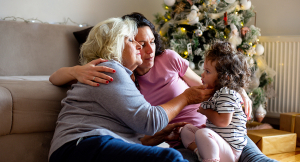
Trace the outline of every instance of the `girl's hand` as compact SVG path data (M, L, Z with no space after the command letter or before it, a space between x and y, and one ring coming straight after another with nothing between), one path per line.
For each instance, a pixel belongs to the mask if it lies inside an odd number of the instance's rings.
M95 60L94 60L89 63L82 66L75 66L72 73L73 77L77 79L79 82L93 86L99 86L99 84L97 83L107 84L110 82L108 81L113 81L113 78L103 73L104 72L114 73L117 72L113 69L105 66L96 66L97 64L108 61L100 58Z
M239 93L241 96L243 100L245 113L247 116L248 121L251 117L252 109L252 102L248 96L245 90L243 89L241 89L241 91Z

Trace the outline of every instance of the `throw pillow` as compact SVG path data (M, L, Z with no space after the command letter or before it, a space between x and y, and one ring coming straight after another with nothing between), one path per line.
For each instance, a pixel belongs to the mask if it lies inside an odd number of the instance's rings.
M74 32L73 33L73 34L75 37L80 46L85 42L87 38L90 31L93 27L90 27L83 30Z

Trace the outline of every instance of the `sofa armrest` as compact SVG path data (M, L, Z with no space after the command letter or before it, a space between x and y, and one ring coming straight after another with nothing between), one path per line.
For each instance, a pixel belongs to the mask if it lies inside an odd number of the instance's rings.
M52 85L49 81L39 81L17 80L0 80L0 98L1 96L0 105L0 135L23 133L30 133L41 132L54 131L56 123L57 117L61 109L61 100L66 96L66 92L70 87L60 87Z
M12 118L12 97L10 91L4 87L1 87L0 85L0 129L0 136L3 135L5 135L9 133L11 128Z

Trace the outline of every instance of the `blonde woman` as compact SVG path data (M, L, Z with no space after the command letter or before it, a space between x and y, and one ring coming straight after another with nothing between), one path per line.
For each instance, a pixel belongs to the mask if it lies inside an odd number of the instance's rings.
M96 25L91 31L86 42L82 45L81 52L81 61L82 65L99 58L110 60L97 65L106 66L114 69L118 72L112 74L106 73L114 78L114 82L107 84L102 84L96 87L80 83L73 84L71 90L68 91L66 98L62 100L62 109L58 117L57 123L50 150L49 157L49 162L86 161L84 162L101 161L144 161L185 161L182 156L177 150L169 148L165 149L154 146L168 138L175 128L185 125L186 123L167 124L187 105L192 104L199 103L207 99L210 96L211 90L204 90L204 86L195 87L187 89L183 93L167 103L157 106L153 106L145 100L143 96L136 87L131 77L136 67L142 63L140 52L141 46L134 38L137 33L137 27L136 22L128 18L124 19L118 18L111 18ZM143 145L152 145L151 147Z

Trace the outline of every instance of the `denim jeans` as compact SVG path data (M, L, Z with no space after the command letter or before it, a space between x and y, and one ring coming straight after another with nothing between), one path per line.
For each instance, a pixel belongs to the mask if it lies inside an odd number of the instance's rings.
M117 139L107 135L103 136L93 136L82 139L76 147L77 140L72 141L65 144L55 151L51 156L49 162L100 162L98 161L105 162L163 162L188 162L188 160L183 159L183 156L176 150L172 148L162 148L154 146L146 146L139 144L132 144L125 142L121 139Z

